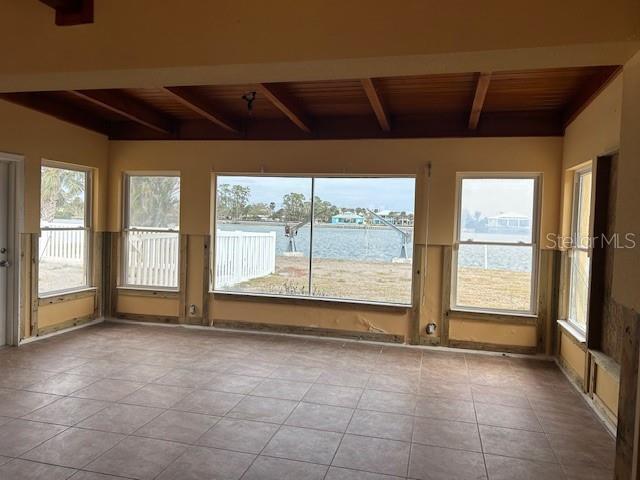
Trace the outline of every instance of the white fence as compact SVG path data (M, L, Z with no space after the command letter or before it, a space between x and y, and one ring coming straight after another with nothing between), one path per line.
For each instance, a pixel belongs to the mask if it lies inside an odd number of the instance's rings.
M276 241L276 232L260 232L226 231L217 230L216 237L215 288L222 288L275 273Z
M175 233L134 231L127 233L127 239L128 247L126 261L126 283L132 285L171 287L178 287L179 247L179 234Z
M220 231L216 235L216 255L215 280L217 289L275 273L276 239L276 232L266 232ZM127 233L126 283L134 285L177 287L178 281L179 251L179 235L176 233L133 231ZM43 230L40 240L40 261L80 264L85 258L86 230Z
M85 256L86 230L42 230L39 242L39 257L41 261L57 262L64 263L80 263L84 262Z

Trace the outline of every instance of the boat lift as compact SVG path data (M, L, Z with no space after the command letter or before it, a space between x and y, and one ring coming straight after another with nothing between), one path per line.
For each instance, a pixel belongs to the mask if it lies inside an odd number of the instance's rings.
M367 209L367 212L384 224L390 227L395 230L401 235L402 241L401 249L399 257L400 261L404 261L409 259L408 254L407 256L408 247L411 241L411 234L401 229L397 226L371 210Z
M304 226L309 223L309 219L295 224L285 224L285 235L288 239L287 249L284 255L291 256L297 256L303 254L297 250L296 241L298 230Z

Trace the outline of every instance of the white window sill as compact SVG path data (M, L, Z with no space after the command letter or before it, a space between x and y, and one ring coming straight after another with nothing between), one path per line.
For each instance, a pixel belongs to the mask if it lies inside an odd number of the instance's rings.
M236 292L215 290L208 292L215 296L267 302L279 303L320 304L339 306L340 305L356 305L365 308L375 308L405 311L411 309L411 305L385 302L375 302L333 298L305 296L281 295L275 295L245 292Z
M50 292L38 295L38 300L44 300L61 297L86 293L88 294L97 292L97 287L82 287L80 288L60 291L54 292Z
M580 344L586 344L586 337L585 333L580 330L568 321L566 320L558 320L557 322L560 327L569 335Z
M448 312L455 314L455 313L483 315L492 316L524 318L535 319L539 317L535 314L530 312L522 312L499 310L486 310L474 308L452 307Z

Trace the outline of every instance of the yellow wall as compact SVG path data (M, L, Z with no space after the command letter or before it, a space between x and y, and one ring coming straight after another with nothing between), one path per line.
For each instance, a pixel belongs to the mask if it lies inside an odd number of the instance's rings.
M93 201L93 228L97 231L103 231L105 226L107 206L106 198L108 174L108 141L106 137L55 119L51 117L0 100L0 151L25 156L24 173L24 226L21 234L38 234L40 230L40 166L43 159L91 167L94 180ZM38 307L38 323L41 328L45 328L93 313L94 296L85 299ZM31 302L29 289L31 270L25 271L22 294L24 303L27 307L22 319L23 323L22 334L29 333L28 324L30 317L28 307ZM27 241L24 246L29 247L31 243ZM24 264L26 270L28 262Z
M640 201L640 143L639 127L640 123L640 52L624 67L623 78L624 88L622 102L622 122L615 220L617 232L623 235L629 234L634 235L635 248L616 249L614 260L612 296L618 303L636 312L640 312L640 297L638 285L640 285L640 216L638 212Z
M38 1L3 0L0 5L3 27L0 32L0 88L25 89L111 88L124 85L135 87L186 83L199 84L290 80L296 78L358 78L394 74L426 73L430 71L478 71L623 63L637 50L640 37L640 8L636 0L592 0L538 1L533 8L508 0L486 0L482 2L403 0L398 3L366 0L307 2L284 0L222 1L182 0L178 9L173 2L150 0L112 0L95 2L95 24L60 29L54 25L52 10Z
M41 305L38 311L38 324L39 328L46 328L51 327L69 320L83 318L91 316L94 312L95 300L94 296L87 297L49 305Z
M596 366L596 370L594 376L596 380L594 389L594 393L609 411L610 416L615 420L618 412L619 394L619 378L617 378L612 375L603 368Z
M585 376L585 371L587 359L587 353L585 349L578 345L576 341L570 335L563 331L560 333L559 350L559 354L563 361L564 365L568 367L575 376L579 379L581 388L584 388Z
M536 347L536 342L537 330L535 325L502 324L482 322L458 319L453 314L449 321L450 328L449 333L449 339L454 340L475 343L486 343L494 345L525 347Z
M96 169L94 176L96 186L94 204L94 226L97 231L104 230L106 215L106 189L108 174L108 139L104 136L4 101L0 99L0 151L17 154L25 156L25 166L24 233L38 233L40 229L40 163L44 159L86 166Z
M213 173L260 173L408 174L417 175L415 242L419 244L428 243L424 307L420 325L433 322L439 325L441 313L443 246L452 245L455 219L456 172L493 171L543 172L541 236L554 232L557 225L562 140L558 138L487 138L472 139L264 142L112 142L110 150L109 212L108 229L115 232L121 229L122 176L125 171L172 170L181 173L181 233L189 235L186 304L194 304L197 309L195 317L201 316L205 294L203 282L204 239L211 229L210 199ZM210 318L217 320L283 324L406 335L409 327L409 312L386 311L348 305L320 306L316 303L275 304L218 297L209 304ZM496 342L507 343L512 337L516 345L536 346L535 328L513 328ZM128 295L126 301L117 305L121 313L143 313L147 297L132 300ZM427 162L432 162L432 177L427 187ZM485 334L473 334L481 342ZM427 226L427 195L430 203Z
M210 213L209 202L212 173L239 172L267 173L402 174L424 175L427 163L432 162L428 244L450 245L453 240L455 205L456 172L473 171L497 172L504 171L543 172L543 204L541 226L542 239L548 233L555 232L558 224L559 185L562 138L548 138L424 139L410 140L299 141L235 142L196 141L190 142L154 141L115 141L110 144L110 166L108 231L121 230L120 206L122 177L124 171L147 170L173 170L181 172L181 233L203 235L210 232ZM424 222L425 211L416 211L416 223ZM418 189L426 189L424 182L418 179Z

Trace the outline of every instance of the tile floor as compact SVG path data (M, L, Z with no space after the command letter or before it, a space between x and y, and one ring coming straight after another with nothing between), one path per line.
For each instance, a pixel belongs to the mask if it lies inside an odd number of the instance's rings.
M94 480L129 479L389 480L394 479L453 480L480 479L500 480L611 479L615 442L557 368L550 362L473 354L455 353L324 339L207 331L107 323L54 337L22 347L0 349L0 479Z

